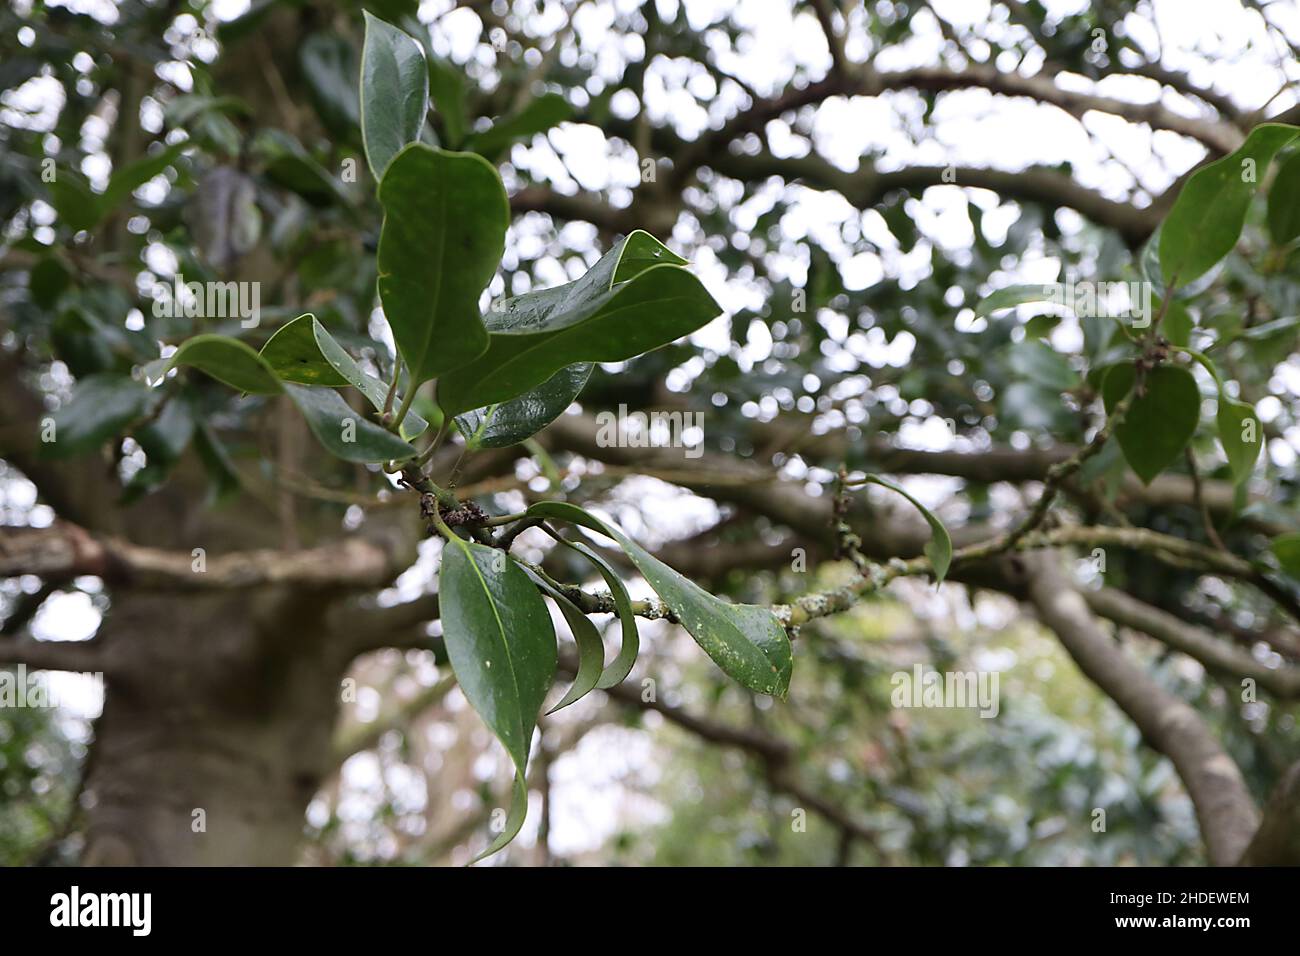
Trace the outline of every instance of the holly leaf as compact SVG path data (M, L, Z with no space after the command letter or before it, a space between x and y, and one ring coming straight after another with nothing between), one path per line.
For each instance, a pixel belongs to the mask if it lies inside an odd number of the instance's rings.
M516 770L513 802L505 827L479 859L495 852L512 840L524 822L527 808L525 773L533 729L557 665L556 635L543 599L524 572L504 552L452 536L444 545L439 576L439 601L444 640L454 673L467 700L509 753Z
M418 140L428 108L428 71L423 52L415 38L364 10L365 27L360 86L360 112L364 151L375 180L381 180L389 164L404 147Z
M787 692L792 668L792 658L789 638L778 620L768 609L753 605L729 604L710 594L651 555L614 526L601 521L579 507L563 502L534 503L526 513L530 515L566 521L614 539L687 631L725 673L751 690L783 698Z
M508 199L497 171L477 154L448 152L416 143L406 148L392 161L379 186L379 198L386 212L378 248L379 294L399 351L405 359L413 388L427 380L472 362L488 348L488 334L479 313L478 299L500 263L509 216Z

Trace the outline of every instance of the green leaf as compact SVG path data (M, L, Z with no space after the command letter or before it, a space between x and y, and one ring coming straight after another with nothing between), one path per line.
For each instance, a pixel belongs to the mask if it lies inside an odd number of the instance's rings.
M91 230L99 221L99 197L91 188L88 181L75 170L56 170L55 180L49 184L50 200L61 220L74 231Z
M430 90L437 113L442 121L447 145L457 148L464 141L468 124L466 93L462 69L455 64L433 53L429 58L429 76Z
M186 340L153 378L158 382L168 370L182 366L191 366L240 391L252 394L278 394L282 389L281 383L265 360L247 344L234 338L212 334L202 334Z
M383 411L390 386L377 377L363 370L322 325L312 317L313 336L322 358L351 385L360 391L377 411ZM409 410L401 425L402 437L409 441L424 432L429 426L427 421L413 410ZM393 408L400 409L402 402L402 394L394 395Z
M1161 330L1170 343L1181 348L1187 348L1190 344L1191 334L1195 324L1190 311L1181 302L1171 301L1166 309L1161 325ZM1152 304L1158 315L1161 305L1158 301Z
M1271 544L1271 549L1284 571L1291 577L1300 580L1300 532L1292 532L1275 537Z
M221 504L228 500L239 490L240 484L239 476L225 447L208 423L199 419L194 437L194 446L210 482L210 500L212 504Z
M1300 236L1300 151L1296 151L1286 158L1280 166L1271 186L1267 206L1267 223L1274 243L1281 246Z
M869 475L862 479L864 483L875 484L890 490L906 498L923 515L931 530L931 538L923 550L931 562L936 578L936 584L942 583L950 567L953 549L950 536L942 522L913 496L899 485L875 475Z
M527 807L525 773L533 730L557 666L556 635L543 599L524 572L501 551L452 536L444 545L439 576L439 601L444 640L456 679L467 700L508 752L516 769L514 802L505 829L479 859L510 843L522 824Z
M977 316L987 317L995 312L1025 304L1054 301L1054 285L1038 283L1013 285L996 290L983 298L976 304L974 311Z
M1160 273L1169 281L1185 284L1201 276L1232 250L1240 235L1251 199L1273 156L1300 132L1298 128L1281 124L1264 124L1253 129L1241 147L1233 153L1196 171L1187 181L1162 225L1159 246Z
M502 118L485 131L471 136L467 144L470 148L491 160L496 159L498 155L516 141L544 132L559 124L572 118L573 110L564 97L556 93L547 93L530 102L517 113Z
M1123 422L1116 427L1115 434L1126 459L1137 476L1147 485L1177 458L1193 435L1199 422L1201 397L1194 377L1186 368L1162 365L1147 371L1144 392L1133 400ZM1111 367L1104 380L1101 392L1108 415L1132 389L1136 379L1136 369L1133 363L1122 363Z
M298 51L299 65L317 112L333 134L350 138L361 125L357 82L358 68L353 44L343 37L333 33L318 32L310 35L302 43Z
M613 566L599 554L582 542L561 539L564 545L583 556L595 566L607 585L614 600L621 629L622 641L618 655L604 670L596 685L597 689L606 689L621 683L631 671L639 653L639 635L630 598L625 586Z
M473 361L486 350L489 338L479 312L478 299L500 263L509 216L508 199L497 171L478 154L453 153L413 143L394 159L381 181L378 195L386 213L378 249L379 294L397 346L405 360L413 386Z
M445 376L439 383L438 401L447 414L457 414L476 407L509 400L542 384L563 367L579 362L611 362L627 360L672 342L702 327L722 311L696 276L677 265L655 265L577 309L550 315L545 323L528 331L493 332L488 350L481 358Z
M262 347L260 355L281 381L313 386L338 387L348 385L349 381L323 356L317 343L314 328L317 320L309 313L300 316L280 327Z
M523 442L560 416L577 397L588 381L593 367L590 363L579 363L562 369L538 387L504 403L470 411L456 417L457 427L465 437L469 448L503 447Z
M133 436L145 454L147 460L145 466L133 474L129 480L123 498L123 503L129 503L160 486L164 482L192 439L196 425L193 408L184 395L177 395L167 400L157 415L133 432Z
M369 421L349 406L337 392L328 388L310 387L286 382L282 388L302 413L310 429L320 442L330 453L343 460L362 463L369 463L408 459L415 456L415 449L392 433Z
M1061 320L1059 316L1047 314L1040 314L1032 317L1024 323L1024 332L1027 339L1044 339L1050 336L1051 332L1060 324Z
M1232 399L1220 392L1216 417L1220 441L1228 461L1234 483L1240 483L1249 478L1262 448L1263 433L1262 426L1252 405Z
M600 633L592 621L559 590L548 581L527 569L522 569L541 590L555 601L567 623L578 649L579 656L577 673L571 686L559 702L548 711L548 715L575 703L596 687L603 671L604 649Z
M422 49L414 38L366 11L360 86L360 114L365 155L376 180L382 179L389 164L404 147L418 140L428 108L429 76Z
M784 698L787 693L792 666L790 642L784 628L768 609L753 605L729 604L718 599L655 558L615 527L601 521L577 506L553 501L536 503L527 510L529 515L567 521L614 539L684 627L725 673L751 690Z
M686 264L684 260L644 231L636 230L618 243L579 279L555 288L528 293L502 301L489 312L485 323L489 332L502 334L535 328L562 321L560 317L595 301L619 282L625 282L656 264ZM591 363L578 363L561 369L538 386L502 403L469 411L457 417L457 426L473 447L503 447L526 439L559 416L577 396L589 379Z
M102 373L88 376L78 381L69 402L53 414L53 440L41 446L46 458L65 458L97 447L109 438L117 436L129 424L148 413L160 396L142 383L120 374ZM37 422L36 428L42 431L44 426Z

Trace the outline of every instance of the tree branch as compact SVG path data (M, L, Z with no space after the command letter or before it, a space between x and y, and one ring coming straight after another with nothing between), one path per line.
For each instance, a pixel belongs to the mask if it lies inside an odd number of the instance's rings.
M1027 566L1027 593L1045 625L1052 629L1083 672L1134 721L1150 745L1170 759L1183 782L1194 805L1211 864L1228 866L1239 861L1257 828L1259 815L1238 768L1191 706L1166 692L1123 654L1119 647L1103 632L1086 601L1060 567L1055 555L1047 555Z

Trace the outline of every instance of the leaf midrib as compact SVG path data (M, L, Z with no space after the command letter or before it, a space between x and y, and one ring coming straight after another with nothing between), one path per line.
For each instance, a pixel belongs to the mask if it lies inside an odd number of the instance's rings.
M495 620L509 671L511 682L514 686L518 721L517 727L524 751L524 757L526 761L529 741L523 740L524 735L522 689L520 687L504 625L497 610L493 595L474 558L472 550L457 537L456 544L460 547L483 590ZM512 761L517 755L511 753ZM523 769L521 765L519 769L522 775Z

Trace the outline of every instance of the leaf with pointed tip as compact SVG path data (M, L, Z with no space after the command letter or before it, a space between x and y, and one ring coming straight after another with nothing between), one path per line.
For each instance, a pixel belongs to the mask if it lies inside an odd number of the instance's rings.
M506 749L516 769L514 801L506 827L479 858L495 852L515 837L526 813L525 771L536 719L552 681L557 661L556 638L550 615L540 594L517 564L500 551L453 536L444 544L439 575L439 598L444 640L454 673L467 700Z
M876 484L900 495L908 500L922 515L931 529L931 538L924 549L925 555L929 558L935 574L937 584L942 583L951 564L952 550L951 538L945 526L934 514L912 495L903 488L895 483L876 475L868 475L863 479L864 483Z
M579 362L610 362L627 360L668 344L701 328L722 311L697 277L677 265L655 265L573 311L550 315L541 327L492 334L490 346L480 358L445 375L439 382L438 401L447 414L458 414L476 407L506 401L541 385L563 367Z
M195 367L221 382L246 393L255 394L277 394L282 391L281 383L269 364L247 344L231 337L212 334L202 334L186 340L170 358L154 380L161 380L167 371L182 366Z
M1235 152L1203 167L1189 177L1162 224L1159 245L1160 273L1169 280L1184 284L1197 279L1231 251L1240 236L1251 200L1274 155L1300 133L1300 128L1276 123L1266 123L1254 128Z
M598 570L610 591L614 601L621 630L622 640L618 655L605 667L596 685L597 689L607 689L621 683L627 677L635 663L639 652L639 635L630 597L622 581L611 564L598 553L580 541L569 541L565 539L564 543L570 548L587 558Z
M1263 434L1262 425L1252 405L1232 399L1221 392L1218 401L1216 420L1220 441L1226 456L1234 483L1240 483L1249 478L1262 448Z
M354 386L363 394L376 410L382 411L387 400L388 384L362 369L311 313L305 313L281 327L264 346L260 354L283 381L307 385L330 387ZM401 429L403 439L411 440L428 429L428 421L409 409ZM400 407L400 394L394 398L394 407Z
M330 388L310 387L286 382L282 387L304 416L310 429L320 442L330 453L343 460L362 463L369 463L407 459L415 456L415 449L392 433L369 421L349 406L337 392Z
M280 327L262 347L260 354L281 381L311 386L340 387L348 385L349 381L325 360L317 343L314 331L315 318L309 313L300 316Z
M1177 458L1193 435L1199 422L1201 398L1195 379L1188 369L1176 366L1162 365L1147 371L1143 393L1133 400L1123 421L1115 429L1115 434L1126 459L1137 476L1147 485ZM1106 374L1102 387L1104 403L1108 416L1133 387L1137 377L1133 363L1121 363L1113 366Z
M547 711L548 715L575 703L596 687L603 670L604 648L600 633L593 622L559 590L548 581L528 569L522 568L534 584L555 601L567 623L578 649L578 667L572 685L557 704Z
M390 386L377 377L363 370L324 327L313 318L313 334L321 355L347 382L360 391L377 411L383 411ZM421 434L429 427L429 423L411 408L401 424L401 436L409 441ZM402 395L396 394L393 400L393 408L401 409Z
M404 147L418 140L427 113L429 75L423 52L416 40L401 30L365 11L365 27L360 86L360 114L365 155L376 180L381 180L389 164Z
M479 313L478 299L500 263L509 216L508 200L498 172L478 154L448 152L416 143L406 147L392 162L378 187L385 214L378 250L379 294L398 348L406 362L413 386L471 362L486 351L489 337Z
M768 609L754 605L728 604L698 586L655 558L615 527L601 521L577 506L563 502L548 501L535 504L528 509L528 515L567 521L611 538L616 541L688 632L724 672L755 692L785 697L792 668L792 655L788 636L778 620Z

